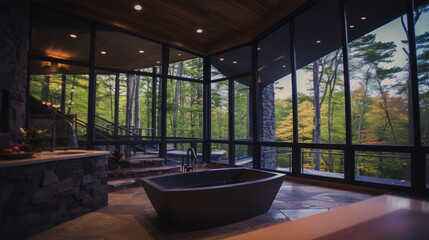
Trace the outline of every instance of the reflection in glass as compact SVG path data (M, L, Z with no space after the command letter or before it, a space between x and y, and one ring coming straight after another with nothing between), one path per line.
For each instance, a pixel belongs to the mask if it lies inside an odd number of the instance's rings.
M221 74L226 77L232 77L245 74L250 74L251 68L251 52L250 46L246 46L240 48L218 54L212 57L211 56L211 61L212 67L217 70L214 74L212 70L212 76ZM221 77L217 77L213 79L217 79Z
M162 45L157 43L152 42L118 30L104 26L98 25L96 35L95 58L95 64L98 66L109 67L128 70L148 72L155 72L158 70L152 67L160 67L162 60Z
M49 62L32 60L31 64L30 87L29 85L31 98L28 100L30 105L29 124L37 124L34 126L40 129L50 129L50 121L57 115L62 115L71 119L76 122L77 136L85 136L86 132L88 112L88 94L89 72L88 68L53 62ZM42 118L47 118L51 120L44 121L33 119L33 116L39 116ZM81 137L80 140L86 140ZM39 126L38 124L43 124Z
M178 50L174 48L170 48L170 55L169 59L170 61L168 75L173 76L189 78L194 79L202 80L203 76L203 59L201 58L186 52Z
M228 144L211 143L211 153L210 162L215 163L217 163L229 165L228 154L228 148L229 150Z
M31 54L67 60L71 60L85 63L89 63L90 43L90 22L46 8L40 7L35 4L32 8L32 19L31 23L32 27L31 36Z
M262 146L261 149L261 168L265 169L276 170L284 172L292 172L292 149L290 148L284 147L280 147Z
M324 1L299 16L296 20L296 46L297 72L298 106L298 128L299 142L324 143L345 143L345 124L344 81L343 74L339 7L337 1Z
M403 153L383 152L371 152L355 151L355 179L358 181L372 182L376 183L393 185L404 186L410 186L411 175L410 162L411 161L410 154Z
M251 168L253 165L253 150L252 145L236 144L235 145L235 160L234 165L237 166L247 167Z
M301 151L301 172L304 174L314 175L327 177L338 178L344 178L344 150L320 149L307 149L303 148Z
M260 118L261 132L259 138L263 141L276 141L293 142L292 101L291 74L289 27L288 23L286 25L267 37L258 44L258 81L261 92L261 100L260 107L262 116Z

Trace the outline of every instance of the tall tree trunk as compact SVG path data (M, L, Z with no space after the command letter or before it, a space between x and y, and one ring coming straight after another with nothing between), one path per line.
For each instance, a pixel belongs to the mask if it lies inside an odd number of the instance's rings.
M180 81L176 79L176 83L174 93L174 111L173 118L172 129L173 137L176 137L177 135L177 123L179 104L179 93ZM181 77L182 75L183 61L180 61L177 68L177 76Z
M368 90L369 77L367 76L365 77L364 92L361 101L361 107L360 112L357 129L357 144L360 144L361 142L361 133L363 121L365 113L366 102L366 98ZM360 171L359 168L359 156L356 156L355 159L356 169L356 173L358 176Z
M380 80L378 80L379 90L383 101L380 105L384 112L386 117L393 140L394 144L397 144L397 139L393 126L390 116L389 112L389 108L387 100L387 95L386 95Z
M331 111L332 105L332 99L337 79L337 75L339 63L338 56L340 50L337 50L337 51L334 57L333 57L331 66L335 63L334 72L332 76L328 78L330 80L327 82L327 86L329 87L328 106L327 118L328 124L328 142L332 144L332 125L331 121L333 117L333 108ZM329 169L332 173L334 168L334 163L333 159L332 150L328 150L329 154L328 162L329 164Z
M133 126L133 107L134 89L134 75L132 74L127 74L127 92L126 111L126 126Z
M140 92L141 76L136 75L135 78L136 78L135 81L135 122L134 120L135 124L134 125L136 129L140 129Z
M313 103L315 116L314 117L314 125L315 127L313 133L313 137L312 142L315 143L320 143L321 141L321 127L320 106L320 88L319 68L320 64L318 59L317 61L313 62L313 85L314 99ZM316 149L316 152L313 158L314 166L314 170L320 170L320 149Z

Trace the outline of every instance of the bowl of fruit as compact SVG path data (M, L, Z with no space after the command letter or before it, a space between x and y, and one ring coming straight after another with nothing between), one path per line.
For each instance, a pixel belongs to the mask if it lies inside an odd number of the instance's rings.
M11 145L7 147L0 148L0 159L22 159L31 157L31 156L36 153L34 152L29 151L30 148L26 145Z

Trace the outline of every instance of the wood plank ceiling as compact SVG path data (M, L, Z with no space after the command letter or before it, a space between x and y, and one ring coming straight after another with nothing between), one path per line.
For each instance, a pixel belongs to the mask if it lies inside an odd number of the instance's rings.
M36 2L88 19L127 30L143 37L175 46L203 55L209 55L250 41L309 0L93 0L89 1L81 0L36 0ZM137 12L134 8L135 3L142 5L142 10ZM203 28L203 33L196 33L197 28Z

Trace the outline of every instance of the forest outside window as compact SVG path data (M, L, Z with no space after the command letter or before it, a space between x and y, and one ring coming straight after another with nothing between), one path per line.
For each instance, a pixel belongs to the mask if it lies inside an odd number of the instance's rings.
M203 136L203 83L184 81L172 79L167 79L167 137L180 138L196 138L201 139Z
M337 1L323 1L296 18L296 32L295 36L296 42L296 56L298 103L298 141L305 143L325 143L329 144L338 143L345 143L345 108L344 85L343 68L342 63L343 59L342 55L339 6Z
M353 143L360 144L408 145L413 143L414 130L409 121L412 117L412 105L410 93L409 52L407 41L407 17L406 12L407 6L407 0L377 0L366 1L347 1L347 17L349 38L349 66L352 115L352 125Z
M55 62L31 60L30 91L30 96L29 103L31 106L28 118L29 125L41 129L50 129L57 113L60 112L66 116L77 121L76 127L79 140L85 140L88 114L87 108L88 104L88 96L89 70L88 68Z

